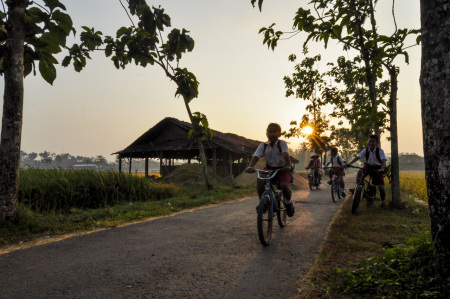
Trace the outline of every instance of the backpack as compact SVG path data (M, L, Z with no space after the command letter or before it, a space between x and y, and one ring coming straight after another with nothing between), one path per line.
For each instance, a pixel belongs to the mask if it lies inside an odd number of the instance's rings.
M379 163L382 164L381 161L379 150L380 150L377 146L376 148L376 152L375 150L376 157ZM365 156L366 160L366 163L368 163L369 155L369 148L366 148L366 152Z
M290 175L291 173L290 183L293 183L294 179L294 169L291 164L291 168ZM277 144L277 148L279 149L280 153L282 153L281 144L279 141ZM264 143L263 155L265 155L265 151L268 144L266 143Z

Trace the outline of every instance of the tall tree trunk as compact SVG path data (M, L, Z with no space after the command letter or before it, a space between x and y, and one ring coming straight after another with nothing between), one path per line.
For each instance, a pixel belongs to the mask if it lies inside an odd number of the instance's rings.
M5 45L4 62L4 74L5 78L3 111L0 152L0 222L14 219L16 215L19 168L20 162L20 154L24 92L23 81L24 43L25 34L24 13L29 1L27 0L7 1L8 7L8 19L7 23L8 33L8 39Z
M420 83L421 87L422 120L423 130L424 152L427 189L432 235L435 247L439 252L446 253L450 252L450 141L450 58L449 54L450 42L450 6L448 0L421 0L422 54Z
M391 181L391 186L392 202L393 206L398 208L402 207L400 190L399 167L398 138L397 115L397 92L398 88L397 83L397 74L395 66L393 66L389 69L390 79L390 86L391 91L390 98L390 122L391 144L391 172L392 176Z
M360 51L365 64L366 82L369 89L369 98L371 103L372 109L371 114L376 114L378 106L377 102L376 93L377 93L376 89L376 85L377 77L374 73L374 69L372 63L369 51L364 42L362 23L358 15L358 40ZM380 137L381 133L380 127L377 121L376 123L373 124L373 129L375 134ZM381 138L378 139L381 145ZM354 13L357 15L357 12Z
M207 161L205 152L202 141L199 137L196 140L198 145L200 156L202 168L202 172L205 182L206 186L208 190L213 190L213 186L209 180L209 178L207 172ZM184 99L183 97L185 104L189 117L194 129L196 129L197 124L194 121L189 105L188 101L185 97Z

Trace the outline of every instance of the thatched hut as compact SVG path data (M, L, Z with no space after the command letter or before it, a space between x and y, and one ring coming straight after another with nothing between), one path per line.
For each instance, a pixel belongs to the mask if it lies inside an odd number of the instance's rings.
M119 170L122 171L122 159L128 159L129 167L131 173L131 167L132 159L145 159L145 174L148 175L148 159L159 159L160 163L160 173L163 175L167 174L176 169L175 160L185 160L189 163L193 160L199 160L199 150L195 139L188 139L188 133L192 128L192 124L173 118L167 117L146 132L123 150L113 153L118 155L119 161ZM213 169L215 173L223 177L231 175L235 177L241 173L245 168L261 141L251 140L235 134L229 133L224 133L213 130L213 135L212 139L203 142L208 163Z

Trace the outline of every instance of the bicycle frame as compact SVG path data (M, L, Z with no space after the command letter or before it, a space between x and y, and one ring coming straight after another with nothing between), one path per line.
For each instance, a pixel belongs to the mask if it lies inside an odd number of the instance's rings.
M277 196L277 192L274 189L271 183L271 181L277 174L279 170L280 169L274 170L262 170L256 169L257 175L259 180L260 179L265 180L265 190L261 196L268 195L270 199L270 203L269 218L271 220L273 219L273 215L279 207L274 207L275 200L275 196ZM263 177L262 178L261 173L269 175L268 177Z

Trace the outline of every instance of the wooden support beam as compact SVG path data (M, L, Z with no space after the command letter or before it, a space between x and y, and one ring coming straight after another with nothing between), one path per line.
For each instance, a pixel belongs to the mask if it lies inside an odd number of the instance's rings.
M217 152L215 146L213 149L213 169L214 175L217 175Z
M118 160L119 164L119 175L121 173L122 169L122 159L120 155L119 156L118 158L119 162Z
M230 179L233 180L233 170L232 172L233 168L232 170L233 163L232 158L232 154L233 153L229 152L229 162L230 166L229 164L230 174Z
M132 164L132 159L130 156L129 165L129 173L131 176Z
M145 159L145 175L146 179L148 177L148 173L149 159L147 156Z

